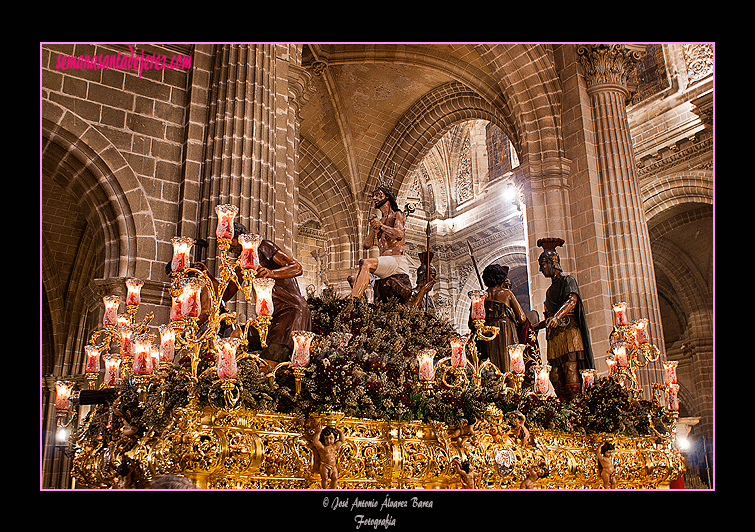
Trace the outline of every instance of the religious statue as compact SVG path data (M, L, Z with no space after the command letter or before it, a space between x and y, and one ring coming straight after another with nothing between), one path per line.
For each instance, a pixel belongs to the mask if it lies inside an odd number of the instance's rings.
M530 441L530 431L525 427L526 417L523 413L516 411L514 414L514 419L511 431L511 436L519 447L527 447Z
M538 260L541 273L547 278L551 278L551 285L546 292L544 320L537 325L537 329L546 328L547 350L548 363L551 367L550 378L557 396L564 401L569 401L581 392L581 369L594 368L594 364L584 309L576 280L573 276L564 274L560 264L560 258L555 248L563 245L564 240L559 238L545 238L538 240L537 245L544 249Z
M545 462L541 462L531 467L527 475L521 484L519 489L533 489L535 485L535 482L541 478L547 478L549 475L549 470Z
M525 380L522 386L526 388L535 381L530 368L540 363L538 357L539 350L532 344L533 340L529 337L530 323L521 306L512 291L506 286L509 267L497 264L492 264L483 269L482 280L488 289L485 301L485 324L499 327L499 333L493 341L479 343L478 348L481 358L489 358L491 362L503 372L508 371L508 346L516 344L524 344L529 346L524 352L525 372ZM474 323L470 318L469 325L474 332Z
M456 471L460 478L463 489L475 489L475 478L477 474L476 470L468 460L460 463L460 459L455 458L453 462Z
M434 253L425 251L418 254L421 263L417 270L417 285L412 291L410 306L422 308L426 310L434 307L434 301L428 296L436 281L437 271L430 263Z
M318 423L311 440L312 445L315 451L315 466L320 472L322 489L338 489L338 485L339 471L337 465L337 459L336 452L342 447L345 442L345 436L342 429L330 426L323 428L322 423Z
M603 442L598 448L596 454L599 466L598 468L598 472L603 482L603 487L606 489L616 489L617 485L613 460L613 451L615 450L615 446L610 442Z
M362 296L370 280L370 273L378 277L375 287L375 300L386 299L390 296L397 296L401 303L408 303L412 291L408 262L403 253L403 246L405 238L405 215L398 206L395 196L388 187L381 185L373 194L375 208L380 210L382 218L372 215L369 220L369 229L364 246L368 250L376 240L379 251L379 257L373 257L360 260L359 268L354 277L351 298L358 298Z

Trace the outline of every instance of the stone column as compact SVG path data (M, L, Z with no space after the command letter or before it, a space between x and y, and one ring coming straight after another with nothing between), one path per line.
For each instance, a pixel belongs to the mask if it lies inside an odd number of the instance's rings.
M587 44L578 46L577 51L583 69L593 117L601 197L608 264L609 284L614 301L627 301L630 319L646 318L650 321L651 341L663 351L664 344L654 268L646 219L643 209L626 111L626 102L628 98L627 75L640 59L643 46ZM645 389L660 376L660 364L648 366L648 371L641 372L640 379Z

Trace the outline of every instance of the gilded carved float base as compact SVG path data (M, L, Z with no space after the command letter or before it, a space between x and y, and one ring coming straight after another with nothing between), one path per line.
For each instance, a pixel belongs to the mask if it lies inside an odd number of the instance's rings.
M207 407L201 412L182 409L176 413L173 424L160 437L149 434L131 442L121 440L107 449L88 441L80 446L74 462L74 475L79 485L91 488L118 488L115 470L122 463L137 464L137 475L143 480L159 474L184 474L202 489L320 489L320 474L313 469L314 453L307 436L318 421L341 427L347 440L338 453L339 489L462 488L453 460L469 461L476 472L475 489L518 489L532 467L544 462L550 474L536 481L533 487L541 489L573 488L602 488L595 449L607 439L615 444L614 460L619 488L663 488L681 474L681 456L674 447L658 444L650 437L625 437L609 434L572 434L532 430L530 444L522 448L493 421L478 422L474 437L460 440L449 437L449 428L441 423L395 422L348 418L333 414L304 418L279 414L264 414L242 409L228 411Z

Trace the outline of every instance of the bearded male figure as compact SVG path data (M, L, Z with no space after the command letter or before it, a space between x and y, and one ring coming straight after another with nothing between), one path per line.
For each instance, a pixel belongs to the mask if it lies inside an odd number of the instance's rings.
M545 320L535 328L546 328L547 350L548 362L551 366L550 378L557 396L564 401L569 401L581 392L581 369L594 368L594 364L585 314L576 279L570 275L563 274L558 253L555 248L563 245L564 240L559 238L546 238L538 240L537 245L544 248L538 260L541 273L547 278L551 278L551 285L546 292L545 309Z
M409 279L409 264L403 253L403 246L405 238L405 215L399 208L394 194L385 186L381 186L372 194L376 209L380 210L382 218L372 215L369 221L369 229L363 248L368 249L373 246L376 239L380 253L379 257L373 257L360 260L359 269L353 282L351 298L360 298L367 287L372 273L382 280L394 276L404 277L409 282L407 296L411 296L411 285Z

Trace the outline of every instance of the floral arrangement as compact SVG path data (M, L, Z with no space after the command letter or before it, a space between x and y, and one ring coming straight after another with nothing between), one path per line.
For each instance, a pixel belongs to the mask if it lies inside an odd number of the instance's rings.
M336 411L351 417L397 421L439 421L455 427L463 420L484 419L488 405L493 404L504 414L519 410L526 416L529 427L549 430L620 433L631 436L653 434L653 429L663 432L664 410L648 401L636 401L612 378L600 378L583 394L568 403L534 394L515 394L506 388L500 375L491 370L483 372L481 385L462 388L448 388L437 382L430 391L419 383L416 353L423 348L436 348L438 359L451 355L449 339L455 332L451 323L429 312L392 301L374 304L339 297L331 291L325 291L322 297L309 299L313 331L319 335L313 344L310 364L304 371L300 393L295 395L294 374L287 366L278 371L273 382L259 369L256 357L246 357L239 360L237 377L242 389L239 406L256 411L304 415ZM128 382L122 383L116 412L142 429L160 433L170 421L173 409L186 406L191 385L186 372L172 367L152 389L143 408L136 408L137 395ZM223 394L212 360L205 356L199 366L199 405L224 406ZM101 404L83 429L107 438L113 411ZM348 343L339 342L332 333L348 333L352 335Z

